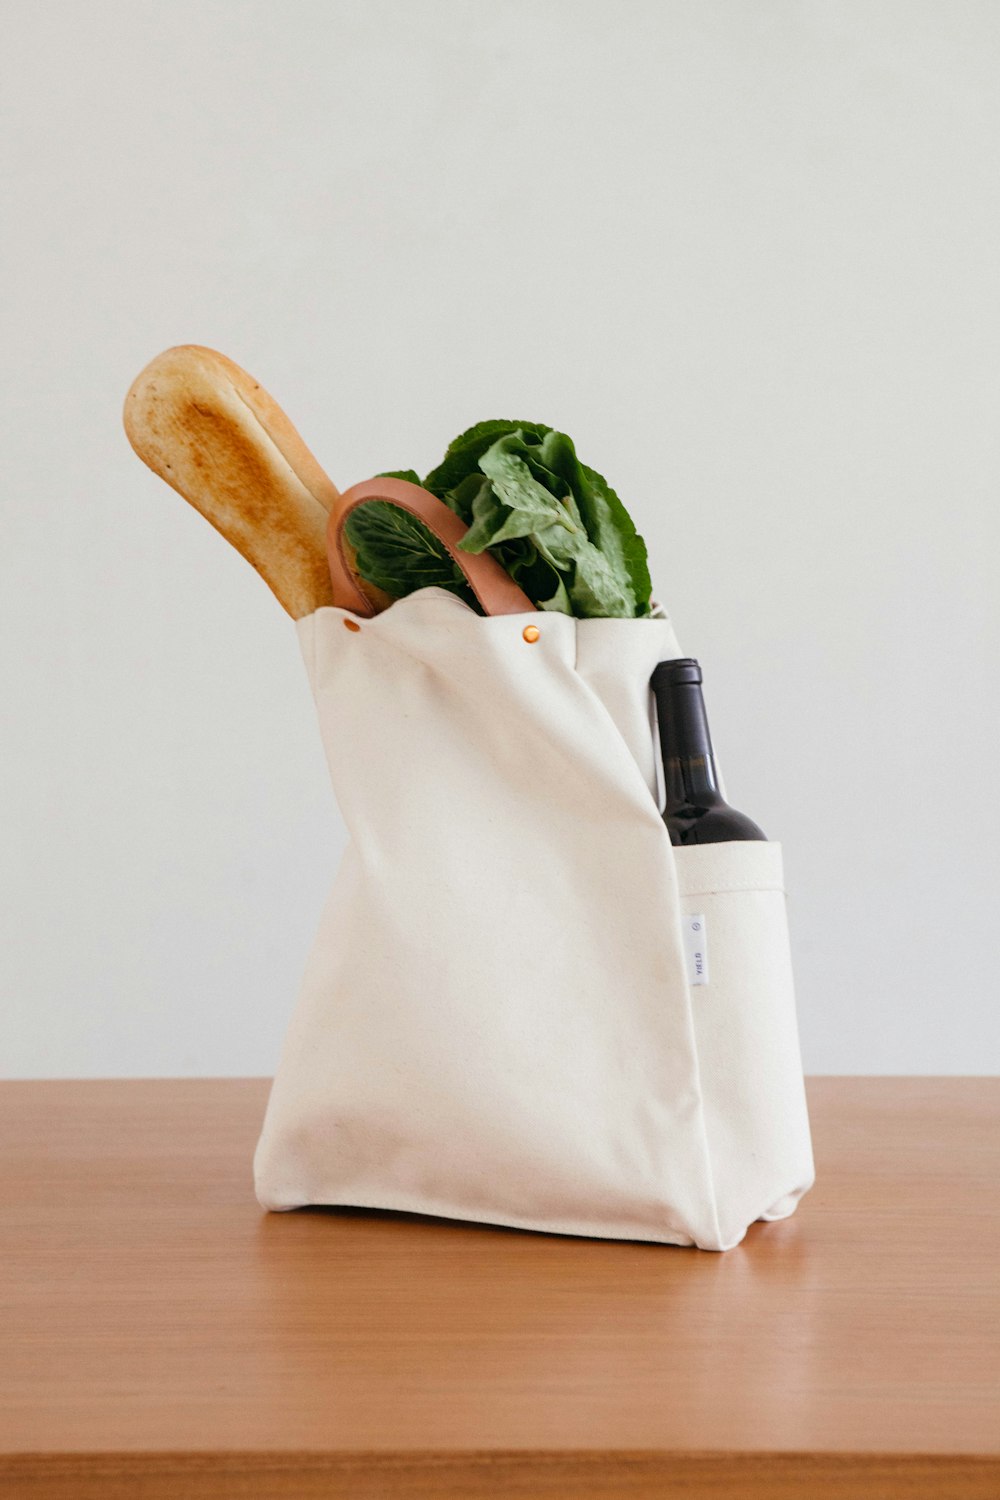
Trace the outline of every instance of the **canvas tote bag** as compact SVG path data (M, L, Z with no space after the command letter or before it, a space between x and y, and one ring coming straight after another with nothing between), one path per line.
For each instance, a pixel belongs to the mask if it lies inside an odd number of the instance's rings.
M673 847L658 809L650 676L657 661L681 655L669 618L583 619L537 610L494 559L457 551L464 525L448 508L414 484L382 478L348 490L331 518L331 570L338 607L321 608L297 624L334 789L350 838L324 912L274 1081L255 1158L256 1196L268 1210L336 1204L399 1210L566 1234L655 1241L722 1251L739 1243L754 1220L787 1217L814 1177L797 1033L780 844L752 841ZM423 588L376 614L350 570L341 529L352 506L377 497L411 509L441 535L488 613L484 618L447 590ZM707 958L707 982L692 982L688 949L695 920Z

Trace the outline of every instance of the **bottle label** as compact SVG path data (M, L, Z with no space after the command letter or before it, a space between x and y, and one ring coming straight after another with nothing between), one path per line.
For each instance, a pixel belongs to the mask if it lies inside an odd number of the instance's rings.
M704 915L682 916L682 928L689 984L693 986L709 984L707 937L706 923Z

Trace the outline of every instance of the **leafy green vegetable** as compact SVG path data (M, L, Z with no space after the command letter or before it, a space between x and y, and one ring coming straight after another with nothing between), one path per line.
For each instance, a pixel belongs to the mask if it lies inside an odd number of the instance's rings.
M619 498L599 473L580 463L570 438L542 424L499 420L476 424L453 441L440 465L425 478L423 486L446 503L470 528L459 546L472 554L490 550L538 608L587 617L634 617L649 614L650 583L645 545ZM431 584L447 588L478 608L462 574L441 543L420 521L382 501L371 501L352 512L346 528L360 574L397 598ZM393 476L420 483L413 470Z
M468 429L452 441L441 464L426 477L423 486L439 498L447 500L449 495L468 475L480 473L479 460L498 438L519 431L539 438L552 429L538 424L500 420L481 422Z
M437 586L453 591L474 608L479 606L461 571L443 544L418 518L387 501L373 500L359 506L350 513L345 524L346 536L355 553L355 566L360 576L397 598L424 587Z
M579 469L570 439L551 430L539 443L528 443L519 432L498 439L479 460L491 489L480 494L473 508L473 524L460 546L473 554L515 538L530 537L541 557L559 573L573 613L582 617L635 616L637 599L625 561L621 538L601 514L602 531L595 526L595 539L591 540L574 487L554 466ZM578 485L586 504L593 499L590 490ZM560 607L550 600L535 600L544 607Z
M408 470L390 471L385 471L374 477L389 477L402 479L415 484L420 485L421 481L415 470L409 469Z

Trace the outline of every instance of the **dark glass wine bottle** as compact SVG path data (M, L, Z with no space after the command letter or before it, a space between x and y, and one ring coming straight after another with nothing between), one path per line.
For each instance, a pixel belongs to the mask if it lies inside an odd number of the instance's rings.
M654 670L651 681L656 703L666 794L663 816L672 844L683 845L740 840L763 840L767 837L751 819L728 805L721 794L702 692L702 674L698 661L690 657L661 662Z

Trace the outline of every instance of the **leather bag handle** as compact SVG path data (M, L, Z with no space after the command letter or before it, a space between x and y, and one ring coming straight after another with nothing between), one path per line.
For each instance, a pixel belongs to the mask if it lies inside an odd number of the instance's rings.
M371 596L354 570L347 550L344 528L348 515L359 506L373 500L386 501L420 518L444 545L465 576L475 596L487 615L499 615L535 612L535 605L489 552L474 554L463 552L458 545L468 530L460 518L442 501L420 486L398 478L383 477L362 482L343 492L332 502L327 532L327 546L334 605L365 617L371 617L384 607L385 595L374 589Z

